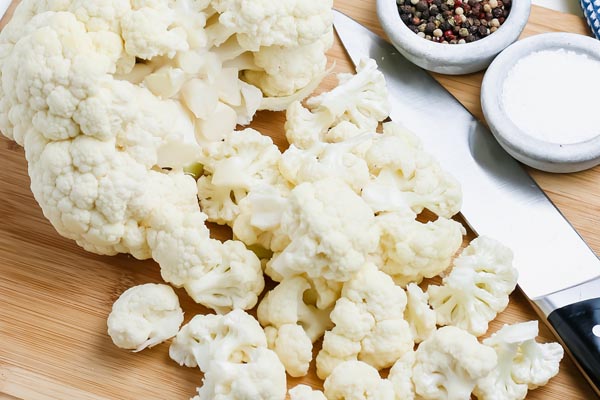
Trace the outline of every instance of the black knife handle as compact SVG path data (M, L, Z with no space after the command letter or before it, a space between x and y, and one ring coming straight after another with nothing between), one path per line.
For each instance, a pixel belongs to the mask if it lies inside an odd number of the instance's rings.
M595 390L600 393L600 298L594 298L569 305L555 310L548 315L548 320L585 373L591 383L595 386Z

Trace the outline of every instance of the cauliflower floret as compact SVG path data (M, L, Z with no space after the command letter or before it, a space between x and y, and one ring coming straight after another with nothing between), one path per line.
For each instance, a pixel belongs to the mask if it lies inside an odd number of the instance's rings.
M360 361L347 361L338 365L327 378L324 383L324 389L325 397L329 400L394 400L395 396L393 386L391 382L381 378L377 370L368 364Z
M512 400L523 400L526 396L528 389L534 389L547 383L549 379L558 373L560 360L563 356L563 348L557 343L539 344L535 340L538 334L538 321L530 321L512 325L506 325L490 337L484 340L483 344L490 346L496 351L498 358L498 366L489 374L478 381L474 393L478 399L485 400L501 399Z
M176 335L183 320L183 312L179 305L178 297L170 286L162 284L144 284L127 289L114 303L107 321L108 333L116 346L126 349L133 349L137 352L148 347L152 347Z
M294 188L290 194L287 207L283 214L280 226L281 232L289 237L289 244L278 251L267 265L267 272L271 276L289 277L304 273L310 278L320 278L340 282L349 280L355 272L361 268L368 254L376 249L378 237L377 228L374 223L374 215L367 205L345 184L337 180L328 179L312 183L304 183Z
M297 377L306 375L312 356L313 343L322 336L324 332L332 326L329 316L331 309L319 310L314 305L305 303L305 293L311 290L311 285L306 279L300 276L285 279L265 296L259 305L257 313L259 322L264 326L270 348L276 352L290 376Z
M238 203L243 199L253 190L265 186L281 185L285 187L285 183L278 170L278 164L281 157L281 152L273 143L271 138L263 135L252 129L247 129L243 131L233 131L221 142L209 144L204 149L204 175L198 181L198 195L202 209L208 216L208 220L220 224L232 225L239 213Z
M409 324L414 342L419 343L428 338L436 329L436 313L431 308L428 303L428 295L422 291L420 287L415 283L411 283L406 287L407 299L407 305L404 314L405 318Z
M199 367L204 373L208 370L211 362L215 360L236 363L247 362L252 349L268 347L264 332L256 319L242 310L236 309L225 315L218 315L210 314L194 316L189 323L183 326L173 341L169 349L169 356L180 365L184 365L188 367Z
M451 325L464 329L477 336L483 335L487 331L489 321L493 320L497 314L505 309L509 301L509 295L516 287L518 272L512 265L512 251L495 240L485 237L480 237L473 240L455 261L454 266L449 275L443 279L442 286L432 285L428 287L429 300L432 307L436 311L438 325Z
M451 326L446 326L436 331L426 340L420 344L415 353L415 363L413 369L413 381L417 395L426 400L468 400L477 381L491 372L497 366L497 359L496 352L492 348L479 343L476 337L458 328Z
M397 284L404 286L411 282L420 283L423 278L431 278L440 274L449 267L453 256L462 244L462 237L466 232L464 228L459 222L441 217L432 222L422 223L416 220L413 213L387 212L377 215L375 219L381 230L379 248L372 256L375 262L381 269L392 277Z
M409 351L396 361L390 370L388 376L388 380L392 382L394 388L395 398L397 400L415 400L415 388L412 379L414 363L415 363L415 351Z
M321 391L317 390L313 390L310 386L299 384L289 390L289 394L290 400L327 400L325 396Z
M234 400L245 399L284 400L287 389L285 371L275 353L265 348L253 348L249 352L244 363L215 360L211 361L208 369L204 375L202 387L198 388L198 395L191 400Z
M300 102L292 103L286 112L286 137L290 143L301 149L307 149L319 142L339 142L366 132L374 133L380 121L387 118L389 111L388 94L383 75L377 68L375 60L362 60L357 67L357 74L338 74L339 85L333 90L307 100L308 109L304 108Z
M321 350L317 357L317 375L324 380L338 364L351 360L361 360L379 369L392 366L395 361L414 347L409 325L404 319L404 312L406 305L406 294L400 287L395 285L390 277L376 268L374 264L366 264L352 279L344 284L341 297L337 302L330 316L335 326L331 331L326 332Z

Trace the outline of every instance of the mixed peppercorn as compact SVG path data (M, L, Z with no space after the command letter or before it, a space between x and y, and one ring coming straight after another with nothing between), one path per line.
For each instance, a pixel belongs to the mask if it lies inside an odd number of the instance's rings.
M509 14L512 0L397 0L398 8L401 19L408 27L419 36L428 40L440 43L459 44L473 42L483 38L496 31L505 21Z

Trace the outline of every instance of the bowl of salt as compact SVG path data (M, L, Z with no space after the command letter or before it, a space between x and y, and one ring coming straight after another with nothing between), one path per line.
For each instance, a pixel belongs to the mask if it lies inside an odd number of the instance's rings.
M565 173L581 171L600 164L600 110L598 102L600 91L600 41L581 35L566 33L546 33L524 39L508 47L494 60L486 72L481 89L481 101L484 115L493 134L502 147L517 160L531 167L548 172Z

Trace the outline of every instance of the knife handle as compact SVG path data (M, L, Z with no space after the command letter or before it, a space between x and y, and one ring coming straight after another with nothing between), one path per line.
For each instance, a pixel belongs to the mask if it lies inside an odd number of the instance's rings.
M591 384L595 386L596 392L600 393L600 298L594 298L565 306L555 310L548 315L548 320L554 329L586 375Z

